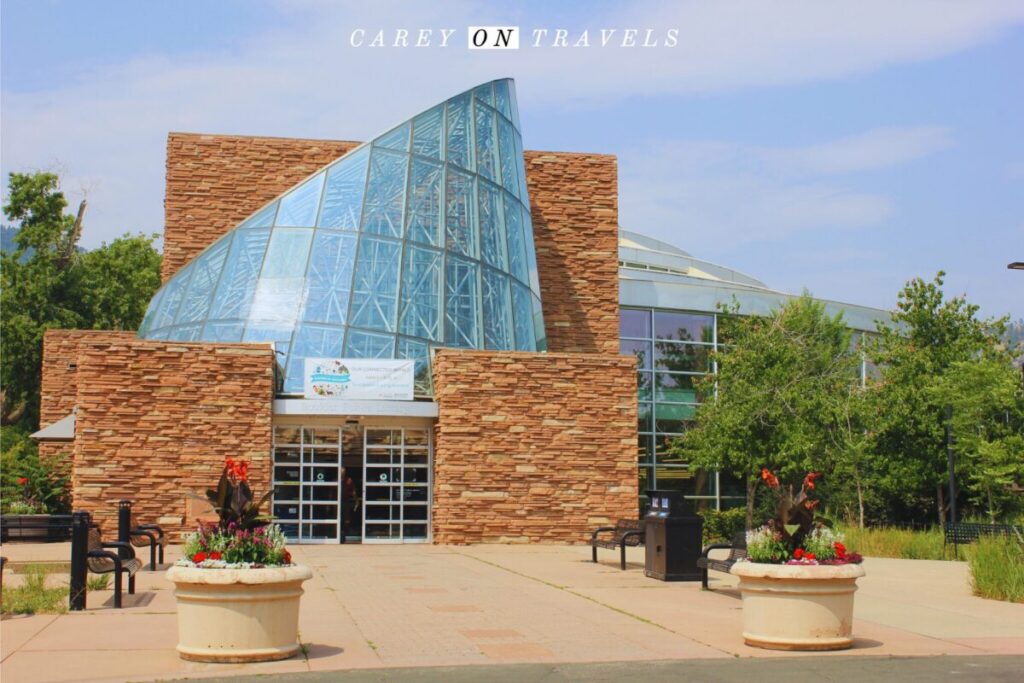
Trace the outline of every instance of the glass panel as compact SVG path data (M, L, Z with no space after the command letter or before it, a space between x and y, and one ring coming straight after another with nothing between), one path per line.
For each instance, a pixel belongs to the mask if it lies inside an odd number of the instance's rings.
M645 433L649 433L653 431L652 424L652 419L653 411L652 404L643 402L638 404L638 432Z
M189 266L185 266L168 281L164 288L159 310L154 314L153 329L159 329L173 325L185 293L191 273Z
M710 343L713 341L713 316L662 311L654 311L654 325L655 337L659 339L672 339L682 341L694 341Z
M365 538L370 539L379 540L395 538L400 538L400 524L374 523L367 522L365 526Z
M533 322L535 333L535 350L540 351L547 351L546 338L546 332L544 324L541 303L539 297L535 295L531 295Z
M147 334L152 327L155 318L160 308L160 303L163 297L164 289L160 288L151 300L148 306L142 322L137 333L140 338L147 338Z
M205 324L201 337L203 340L208 341L228 343L241 341L244 327L243 323L239 322L209 322Z
M288 370L283 389L287 393L301 393L304 389L305 358L337 358L342 356L343 328L309 324L302 324L296 331L288 363Z
M376 446L381 446L400 445L402 439L400 430L380 429L367 429L365 433L366 445L371 447Z
M681 403L695 403L703 400L702 394L697 389L695 385L702 377L698 375L675 375L658 372L656 376L655 392L657 401L667 401Z
M646 492L654 487L653 469L649 467L640 467L638 471L638 483L640 511L641 517L647 513L649 506L649 498Z
M474 88L474 97L490 106L494 106L494 102L492 88L491 82Z
M405 152L409 151L410 123L407 122L381 136L373 142L374 146L380 146Z
M645 370L651 369L651 341L629 340L623 340L620 340L620 351L621 355L632 355L636 356L638 369Z
M313 231L312 229L275 229L272 234L267 252L266 258L260 276L261 280L271 279L304 277Z
M495 127L495 115L493 111L485 107L475 105L475 134L477 166L477 172L492 181L500 182L497 158L497 145Z
M502 115L511 120L512 116L509 89L509 84L507 80L499 80L494 83L495 106Z
M261 209L243 222L237 228L244 229L260 227L271 227L278 207L278 202L274 201Z
M684 404L669 404L657 403L656 408L656 414L655 427L658 432L667 433L682 433L687 429L696 412L696 406Z
M400 254L401 249L398 243L364 236L360 242L353 296L351 324L386 331L394 331L397 305L397 296Z
M510 293L508 277L489 268L484 268L483 277L483 309L484 331L484 349L504 350L513 348Z
M529 279L528 282L534 294L540 295L539 271L537 266L532 221L529 212L523 208L523 231L526 253L526 265Z
M326 446L332 446L337 447L339 443L339 431L337 427L317 428L305 428L303 438L306 445Z
M280 444L301 444L301 430L297 427L276 426L274 430L274 441L275 445Z
M513 282L511 287L512 297L512 304L515 344L515 349L522 351L534 351L536 342L534 334L531 297L529 291L517 282Z
M226 319L230 318L243 319L247 317L271 231L265 228L236 232L226 259L221 277L211 307L210 317L216 319Z
M409 244L406 248L406 254L403 274L399 330L404 334L417 337L439 340L439 326L441 302L441 275L442 253L438 251L416 247Z
M447 258L446 275L445 343L448 347L479 348L479 290L478 285L479 265L453 256Z
M356 247L356 236L352 234L334 233L318 229L313 243L307 279L308 291L303 318L309 322L316 322L342 324L346 322L350 296Z
M478 182L478 200L480 218L479 222L481 234L481 255L484 261L503 271L508 272L504 224L503 209L501 201L501 192L486 182Z
M644 463L651 462L653 458L653 452L652 437L649 435L642 434L638 436L637 458L639 463Z
M419 429L406 429L404 432L404 445L408 448L416 446L427 446L429 442L429 438L427 430Z
M515 127L519 130L521 130L520 120L518 114L517 95L514 82L511 80L507 80L508 85L510 105L512 116L512 121Z
M677 491L681 491L687 496L715 496L714 475L701 471L692 471L685 467L656 466L657 488Z
M282 198L275 222L275 226L292 226L303 227L316 225L316 220L325 174L321 172L308 180Z
M620 310L620 337L628 337L651 338L651 313L649 310L627 309L624 308Z
M441 192L443 177L443 165L414 158L412 162L412 173L410 181L407 222L407 239L436 246L441 245Z
M654 343L656 369L677 372L695 372L702 373L710 371L710 354L713 347L705 345L689 344L659 340Z
M477 224L476 215L476 207L473 177L469 174L450 168L446 174L446 204L447 248L475 258L477 253L477 242L475 230Z
M529 269L526 251L526 243L523 230L521 208L519 203L506 197L503 203L504 207L505 226L507 235L507 251L509 262L509 272L522 283L529 283Z
M517 160L514 139L514 130L509 122L501 117L497 117L498 135L498 144L500 155L500 166L502 183L505 188L514 195L518 196Z
M515 161L518 179L519 197L523 205L529 209L530 203L528 195L528 182L525 170L525 161L520 134L516 133L514 136L515 150L516 157Z
M652 400L652 373L648 372L638 372L637 378L638 386L638 400Z
M470 143L470 98L468 93L450 99L446 105L447 127L447 161L458 165L472 171L473 167Z
M369 176L367 185L363 221L363 232L397 237L401 236L408 159L407 155L380 149L375 146L371 156Z
M202 326L197 324L195 325L188 325L175 327L171 329L167 336L167 340L178 341L198 341Z
M350 329L346 349L346 357L359 358L394 358L394 337L387 335L376 334Z
M414 378L414 395L430 395L432 391L432 381L429 358L429 347L424 343L406 339L399 339L398 348L398 358L415 359Z
M208 315L210 302L215 288L222 272L224 263L233 235L229 234L201 254L192 265L192 276L185 296L178 315L178 322L193 322L205 319Z
M443 141L444 105L440 105L416 117L413 121L413 130L412 151L417 154L431 157L440 160Z
M318 223L320 227L358 231L360 223L365 186L369 148L363 148L343 159L328 169L323 205Z

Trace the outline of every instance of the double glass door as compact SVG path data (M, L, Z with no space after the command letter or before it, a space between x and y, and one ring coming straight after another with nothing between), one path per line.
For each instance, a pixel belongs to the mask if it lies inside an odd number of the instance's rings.
M277 425L274 429L272 514L286 536L295 541L305 543L336 543L345 540L374 543L425 542L429 540L430 508L430 430L425 428L382 428L351 426L303 426Z
M426 429L394 429L366 428L365 433L363 483L363 543L378 543L426 542L429 537L430 509L431 495L429 482L430 464L430 432Z

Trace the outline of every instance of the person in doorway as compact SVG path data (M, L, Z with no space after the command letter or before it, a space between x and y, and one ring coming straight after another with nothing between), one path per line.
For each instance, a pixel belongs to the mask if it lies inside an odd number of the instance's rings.
M355 525L355 514L359 507L358 493L352 478L344 469L342 472L342 503L343 531L345 536L351 535L358 530L352 529Z

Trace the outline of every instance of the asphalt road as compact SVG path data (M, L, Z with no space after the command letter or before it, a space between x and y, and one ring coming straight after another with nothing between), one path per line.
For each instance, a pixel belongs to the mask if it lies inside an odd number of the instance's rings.
M806 657L781 657L777 659L690 660L567 664L530 664L349 670L279 675L266 675L202 679L208 683L403 683L539 683L628 681L638 683L697 681L704 683L794 683L805 681L847 683L851 682L898 681L902 683L934 683L944 681L958 681L976 683L1024 681L1024 656L999 656L881 657L833 655Z

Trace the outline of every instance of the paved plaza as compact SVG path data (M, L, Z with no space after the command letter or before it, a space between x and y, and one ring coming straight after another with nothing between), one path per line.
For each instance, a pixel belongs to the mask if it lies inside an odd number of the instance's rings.
M560 676L543 674L545 680L586 680L615 680L614 672L642 659L656 681L671 673L673 664L649 664L665 660L701 660L700 669L714 671L714 660L723 660L721 680L732 680L725 673L750 676L728 662L740 658L814 658L794 666L817 668L823 655L774 652L746 647L741 640L741 604L731 577L713 573L712 592L701 591L698 583L664 583L643 576L643 548L631 549L629 570L619 571L616 553L604 551L600 565L589 562L590 548L582 546L405 546L335 545L292 547L296 561L312 566L315 577L307 583L299 623L305 655L285 662L246 665L185 663L175 655L176 623L173 588L161 572L141 572L136 596L126 596L125 609L112 610L110 591L90 593L87 612L5 618L0 626L4 682L149 679L274 674L395 668L395 680L430 680L400 677L399 669L471 666L459 680L479 679L486 666L501 680L526 679L568 664ZM1024 655L1024 605L979 599L970 594L966 563L868 558L857 596L854 649L824 656L865 671L893 657L962 655L965 668L991 661L993 680L999 670L1017 670L1024 660L985 658L992 655ZM68 545L8 544L2 551L14 564L40 560L67 561ZM4 586L16 585L20 575L7 571ZM353 674L351 680L378 680Z

